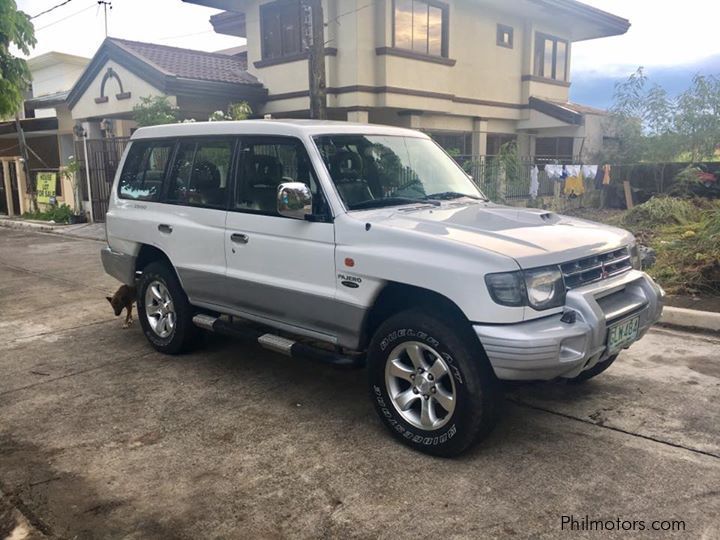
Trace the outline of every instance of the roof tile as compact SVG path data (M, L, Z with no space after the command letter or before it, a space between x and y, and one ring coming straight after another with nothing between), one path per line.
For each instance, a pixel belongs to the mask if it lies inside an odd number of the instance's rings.
M207 52L113 38L108 39L144 61L151 63L162 71L180 78L254 85L260 84L258 80L246 71L246 63L244 59L224 54Z

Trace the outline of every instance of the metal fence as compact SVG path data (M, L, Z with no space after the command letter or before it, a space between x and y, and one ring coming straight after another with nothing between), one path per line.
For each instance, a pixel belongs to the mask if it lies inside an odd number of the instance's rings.
M692 164L688 163L660 163L610 164L610 184L602 189L603 194L601 198L595 178L584 178L584 192L581 197L565 194L565 181L550 178L545 170L547 164L582 164L581 159L557 160L525 157L503 161L500 157L461 155L454 158L470 176L478 186L492 201L513 204L531 204L531 171L536 164L539 170L537 200L535 204L548 205L547 198L552 198L551 205L560 210L566 206L605 207L625 208L624 182L629 181L635 204L643 203L655 195L676 195L687 194L687 187L683 183L683 172ZM698 170L706 171L717 176L718 182L709 188L700 184L692 188L691 194L702 196L718 196L717 192L720 185L720 163L693 164Z
M508 163L495 156L461 156L455 156L455 158L465 171L472 177L474 181L487 197L494 201L505 202L512 200L530 199L531 177L531 172L534 166L538 165L539 170L538 179L538 197L554 196L557 188L557 181L550 179L544 169L545 162L531 158L521 158Z

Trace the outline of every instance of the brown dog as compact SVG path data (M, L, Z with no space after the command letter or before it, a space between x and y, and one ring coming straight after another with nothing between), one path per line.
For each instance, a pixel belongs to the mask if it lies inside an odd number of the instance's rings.
M106 297L113 309L115 315L119 316L124 308L127 312L123 328L128 328L133 323L132 312L132 308L133 304L136 300L136 288L128 285L122 285L115 293L112 297Z

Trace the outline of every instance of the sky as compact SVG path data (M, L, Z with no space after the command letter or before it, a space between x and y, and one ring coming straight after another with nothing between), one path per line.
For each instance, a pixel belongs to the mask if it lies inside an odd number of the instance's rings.
M590 5L629 19L633 25L626 35L577 43L573 47L572 65L573 75L580 74L586 79L593 76L621 76L631 73L639 66L664 67L698 63L709 57L720 55L720 0L683 0L679 2L668 0L584 0ZM174 0L113 0L108 22L110 36L203 50L214 51L242 44L242 39L214 34L208 19L216 10ZM31 56L54 50L84 56L91 57L104 38L103 12L95 0L72 0L67 4L34 20L38 43ZM30 15L34 15L64 0L16 0L18 7Z

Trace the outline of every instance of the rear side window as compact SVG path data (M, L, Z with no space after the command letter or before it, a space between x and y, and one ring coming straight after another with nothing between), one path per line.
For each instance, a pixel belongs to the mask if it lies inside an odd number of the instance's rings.
M132 143L119 180L119 197L125 199L152 201L158 201L161 193L163 180L169 159L172 153L174 142L170 141L141 141Z
M234 139L215 139L203 141L183 141L179 146L169 178L167 202L186 205L214 208L225 208L227 202L230 173L234 143Z

